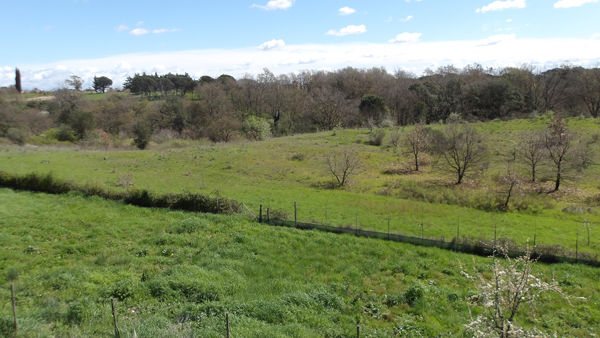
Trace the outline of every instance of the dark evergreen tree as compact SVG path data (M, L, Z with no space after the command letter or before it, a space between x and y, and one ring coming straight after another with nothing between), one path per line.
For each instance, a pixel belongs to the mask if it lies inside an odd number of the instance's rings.
M21 76L20 71L17 67L16 69L15 83L15 87L18 93L20 94L22 91L21 80Z

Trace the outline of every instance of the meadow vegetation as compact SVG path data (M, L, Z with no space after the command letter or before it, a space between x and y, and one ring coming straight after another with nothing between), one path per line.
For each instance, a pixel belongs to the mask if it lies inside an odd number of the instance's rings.
M469 336L464 327L471 321L466 299L480 293L477 283L461 275L461 265L474 268L486 281L493 277L494 264L491 259L385 241L263 225L244 217L204 214L136 207L75 193L56 195L14 191L0 188L0 258L2 272L0 302L2 306L0 334L10 336L11 316L9 283L15 283L20 328L18 337L115 337L109 299L114 298L121 337L131 337L134 327L138 337L223 337L225 333L225 311L230 313L232 336L244 337L354 337L357 323L361 325L361 337ZM586 300L571 300L572 305L559 295L548 293L538 299L536 319L530 316L527 306L520 309L515 322L520 326L562 336L591 337L598 334L600 325L598 269L579 265L537 263L531 272L546 282L556 281L563 292ZM472 316L477 317L483 309L472 307Z

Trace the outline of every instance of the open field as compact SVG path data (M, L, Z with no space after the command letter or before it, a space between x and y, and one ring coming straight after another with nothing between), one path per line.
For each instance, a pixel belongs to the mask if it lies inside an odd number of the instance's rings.
M466 267L474 265L486 276L490 276L490 259L470 256L431 248L422 248L399 243L261 225L244 218L139 208L74 194L56 196L0 189L0 247L0 267L3 272L0 299L3 330L11 324L9 283L15 283L21 337L114 337L109 297L117 297L116 310L122 337L131 337L133 327L139 337L164 337L183 336L224 337L224 312L231 312L232 337L350 337L360 322L363 337L416 336L463 336L463 325L470 320L464 298L474 291L474 283L460 275L459 263ZM574 300L571 307L559 296L548 294L540 299L536 326L548 333L557 332L559 336L590 337L600 332L599 290L600 270L580 265L551 265L537 264L533 272L547 280L554 277L569 295L589 297L586 301ZM519 322L529 328L534 324L523 307Z
M453 184L454 177L437 166L427 166L423 172L400 175L390 175L383 173L390 164L408 162L407 157L399 150L384 143L381 147L367 145L368 130L346 130L277 138L266 141L217 144L200 141L175 140L156 145L149 151L105 151L64 148L34 148L0 147L0 170L18 173L39 172L53 172L56 176L82 183L91 181L106 185L107 189L118 189L123 175L131 175L136 188L153 190L164 193L185 191L209 193L218 190L222 195L242 201L257 214L259 205L293 213L293 203L298 202L299 221L355 227L387 232L388 218L391 232L421 237L421 223L425 237L453 239L460 227L460 236L492 240L496 228L498 237L508 237L521 245L536 235L538 244L557 244L573 250L579 235L579 250L596 254L600 252L597 230L591 230L591 245L587 247L587 236L581 222L581 214L562 211L574 207L592 208L587 216L593 222L600 222L600 217L595 211L595 198L600 192L600 172L596 165L581 172L573 171L558 193L550 195L534 193L538 189L550 189L551 172L542 172L542 183L526 185L524 193L516 198L525 208L503 212L493 211L496 198L501 195L497 180L505 159L513 148L520 132L545 128L546 119L499 121L475 124L486 136L490 151L488 170L467 176L467 181L458 187ZM366 167L363 173L354 177L350 185L343 189L326 189L331 179L326 173L322 158L327 152L346 146L358 151ZM600 133L600 126L595 120L574 118L569 121L570 127L584 138ZM400 128L399 133L406 132L409 128Z

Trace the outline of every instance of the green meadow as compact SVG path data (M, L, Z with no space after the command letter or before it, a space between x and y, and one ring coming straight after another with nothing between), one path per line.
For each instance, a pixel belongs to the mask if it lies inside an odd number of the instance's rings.
M155 139L149 150L108 150L67 147L28 147L0 146L0 169L16 173L52 173L59 178L70 179L79 183L95 182L109 189L123 190L123 177L130 177L136 189L147 189L162 193L185 192L218 193L245 203L254 215L258 216L259 207L281 210L293 215L293 204L297 201L299 221L380 231L396 233L419 237L451 239L457 235L475 240L491 240L495 236L509 238L519 245L524 245L528 239L542 245L559 245L567 249L596 254L600 252L598 230L592 228L588 247L586 229L582 227L582 217L589 217L591 222L599 223L600 217L595 210L600 192L600 171L595 164L581 171L570 170L559 191L553 194L539 193L551 189L553 176L549 166L544 166L537 184L524 184L523 190L513 197L509 211L498 211L495 206L504 196L499 180L505 159L513 157L512 153L517 146L519 133L546 128L547 118L542 117L529 120L496 121L475 124L479 131L485 135L489 150L486 169L468 174L463 185L454 185L454 176L443 168L441 160L430 156L430 164L418 173L388 174L388 167L405 165L410 159L403 149L391 146L389 140L392 133L405 134L410 128L387 129L383 146L368 145L370 133L367 129L346 130L289 136L256 142L243 141L224 144L216 144L205 141ZM364 165L362 172L351 178L350 184L342 189L330 189L332 177L328 175L323 160L325 154L347 146L359 153ZM569 127L585 140L596 140L600 132L600 125L593 119L570 118ZM588 210L584 215L572 210ZM598 144L593 143L593 149L598 150Z
M0 189L0 269L3 275L0 281L0 336L11 337L12 315L10 301L10 283L15 284L20 337L114 337L110 298L114 298L121 337L132 337L134 328L138 337L225 337L225 312L230 313L231 337L355 337L357 324L361 326L361 337L468 337L463 325L471 321L464 297L476 293L474 283L461 275L460 264L471 274L474 268L486 278L491 278L491 259L392 242L258 224L247 217L203 214L135 207L94 197L86 198L79 194L51 195ZM546 333L574 337L592 337L600 334L600 282L600 270L582 265L546 265L537 263L533 273L546 282L554 278L569 296L588 298L567 303L561 296L549 293L540 298L535 321L526 306L521 308L517 321L525 327L535 326ZM474 317L481 310L472 308Z

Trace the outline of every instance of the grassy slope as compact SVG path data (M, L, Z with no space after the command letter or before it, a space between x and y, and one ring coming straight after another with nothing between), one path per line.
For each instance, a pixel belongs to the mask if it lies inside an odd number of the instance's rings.
M95 198L84 198L75 194L55 196L0 189L0 268L7 279L15 278L22 337L82 336L113 337L109 297L124 297L116 306L123 337L129 337L134 326L139 337L163 337L184 336L223 337L224 311L232 312L232 335L240 337L351 337L357 322L361 322L364 337L388 337L396 330L426 336L462 336L462 326L469 318L463 299L475 286L459 274L459 261L466 266L474 265L488 277L490 259L454 253L433 248L421 248L399 243L260 225L242 218L138 208ZM586 302L575 301L573 308L553 294L541 298L537 326L549 332L585 337L600 333L599 290L600 270L584 266L537 264L534 272L546 279L553 275L570 295L590 297ZM2 324L10 324L10 294L7 281L2 278L0 298ZM416 286L424 290L424 295L411 305L402 303L402 295ZM532 326L524 308L522 325ZM191 228L196 232L177 234L181 230ZM400 299L399 305L385 300Z
M389 146L375 147L355 142L368 139L368 130L345 130L334 135L330 132L292 136L260 142L221 145L176 141L155 148L149 151L125 151L113 152L52 150L46 147L32 150L16 148L0 148L0 169L19 173L52 171L59 176L81 182L95 181L107 184L107 188L118 190L119 174L131 173L138 188L147 188L163 192L187 190L208 193L216 189L224 195L244 202L256 213L259 205L293 212L293 201L299 202L299 220L345 226L355 226L358 215L358 227L386 232L388 217L392 232L420 236L420 223L425 223L425 236L453 238L460 222L460 235L491 239L494 235L494 227L498 227L498 236L508 236L522 245L537 232L538 244L558 244L574 250L578 230L580 230L580 243L586 243L579 215L567 214L560 210L567 205L583 203L584 197L597 195L600 184L599 170L595 167L572 176L575 180L567 181L562 188L565 192L554 197L539 196L529 212L491 213L471 208L452 205L427 203L395 198L401 190L411 186L428 191L449 192L468 196L497 194L498 185L495 179L503 166L502 160L514 146L519 132L544 128L545 119L482 123L476 126L487 135L490 148L490 169L476 181L469 180L461 187L452 186L453 176L429 167L422 174L386 175L382 173L389 164L407 161L405 157ZM329 179L324 170L321 158L326 152L341 146L349 146L359 151L368 168L346 190L331 190L318 188ZM593 120L570 119L570 126L580 134L588 136L600 132L600 126ZM600 253L600 249L593 231L591 247L581 245L580 250ZM291 160L293 154L304 154L306 159L302 161ZM381 196L376 193L387 189L390 196ZM599 222L600 217L592 213L591 221Z

